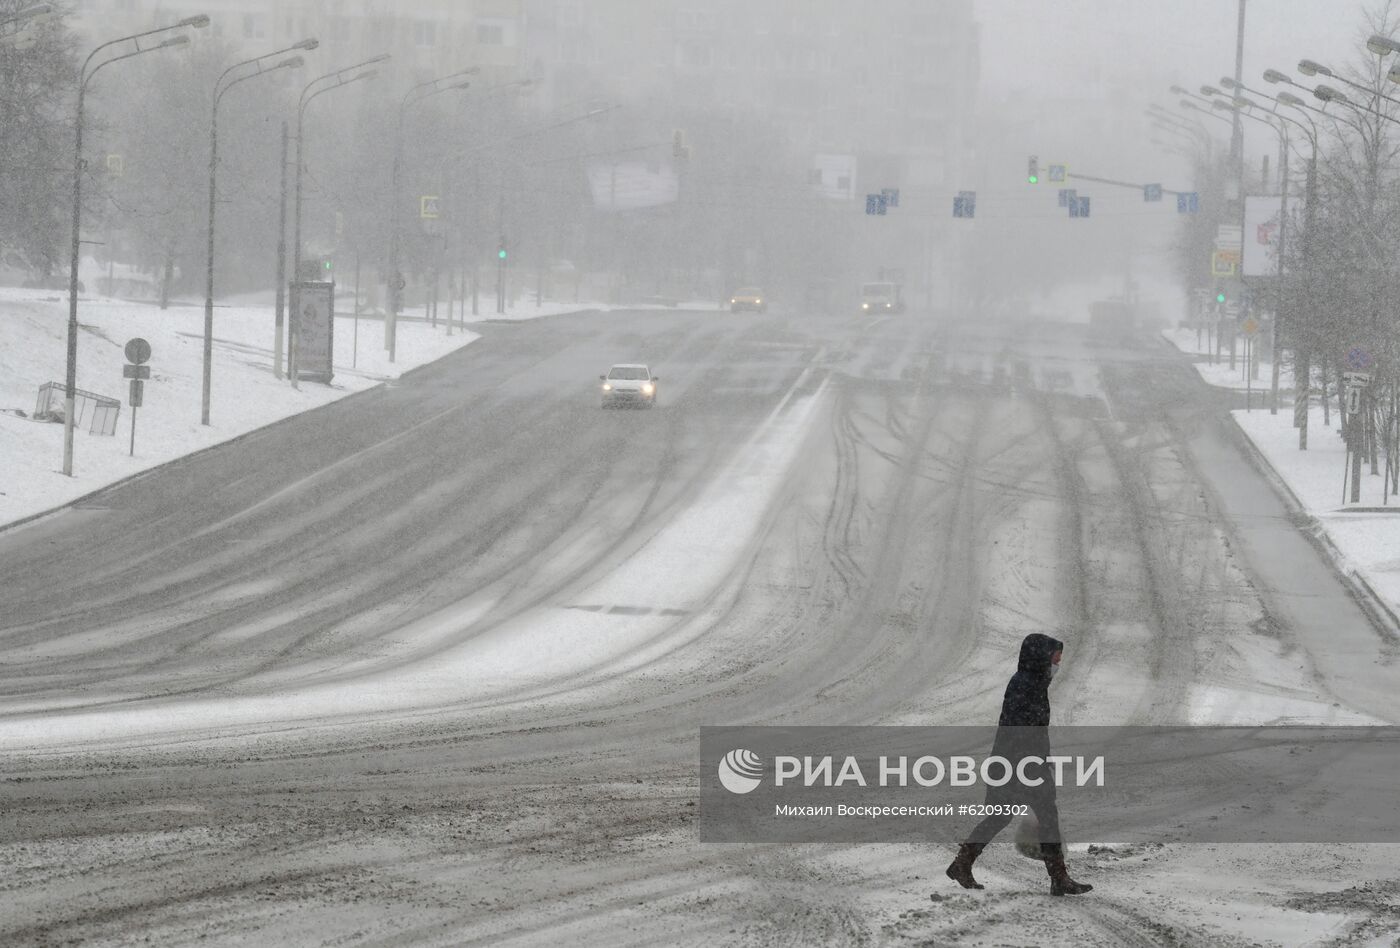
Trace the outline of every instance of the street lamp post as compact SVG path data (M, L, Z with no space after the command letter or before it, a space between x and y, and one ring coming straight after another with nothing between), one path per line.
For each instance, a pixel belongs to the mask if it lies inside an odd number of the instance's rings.
M1314 224L1317 195L1316 191L1318 138L1316 123L1307 113L1314 110L1298 97L1286 91L1281 91L1275 98L1278 103L1295 109L1309 122L1304 132L1309 135L1311 149L1305 185L1304 228L1302 245L1304 268L1310 269L1313 261L1312 250L1315 233ZM1299 431L1299 450L1307 450L1308 418L1311 394L1311 340L1301 328L1296 333L1294 366L1295 386L1294 425ZM1262 75L1267 82L1292 84L1288 77L1270 68ZM1313 309L1311 283L1309 278L1304 284L1310 315Z
M300 50L313 51L318 45L317 39L306 39L290 47L237 63L227 68L215 83L211 115L209 171L205 317L204 322L201 424L210 425L211 384L212 380L212 355L216 197L216 177L218 161L218 141L217 132L218 110L223 96L237 84L282 68L299 68L305 63L300 55L289 57L265 69L262 64L273 57ZM256 71L229 81L229 77L238 70L249 65L257 67Z
M65 392L63 475L72 476L72 465L77 356L78 314L78 289L81 243L81 206L84 163L82 155L85 94L87 86L101 69L113 63L157 50L187 44L190 38L186 33L171 37L153 46L141 46L144 38L185 28L204 28L210 23L208 15L197 15L185 18L171 25L122 37L102 43L90 52L81 69L76 106L70 273L66 379ZM101 51L126 42L132 42L136 47L134 51L111 57L92 66L93 61Z
M1274 98L1239 84L1222 80L1222 84L1233 91L1245 91L1262 98L1299 109L1307 125L1274 109L1264 113L1285 123L1295 125L1309 139L1310 151L1305 180L1304 205L1304 230L1302 243L1304 267L1310 265L1311 226L1315 209L1318 136L1315 122L1307 115L1305 102L1284 91ZM1310 364L1306 339L1300 329L1295 329L1294 352L1295 387L1294 426L1299 429L1299 447L1304 451L1307 446L1307 412L1309 400ZM1273 386L1273 406L1277 401L1278 367L1281 344L1280 324L1276 313L1275 332L1275 356ZM1284 219L1281 223L1279 278L1281 287L1283 282L1283 227L1286 227L1287 171L1285 165L1284 174L1285 185L1283 210ZM1265 81L1275 82L1284 77L1272 70L1266 70ZM1283 131L1285 162L1289 150L1286 126ZM1255 103L1247 102L1251 106L1260 109ZM1276 407L1271 407L1271 413L1276 413Z
M1310 262L1309 249L1312 236L1310 227L1315 203L1318 135L1315 122L1307 114L1308 106L1300 99L1286 92L1273 97L1223 76L1220 84L1236 96L1240 104L1261 111L1264 116L1297 126L1309 140L1311 149L1306 178L1305 193L1303 252L1304 266ZM1294 424L1299 430L1300 449L1306 449L1310 369L1307 344L1302 332L1295 329L1294 351L1295 373L1295 389ZM1279 259L1279 278L1281 287L1283 282L1284 230L1287 225L1286 211L1287 191L1287 159L1291 149L1284 126L1282 136L1282 176L1284 181ZM1276 413L1278 394L1278 374L1282 341L1281 305L1275 316L1271 413ZM1240 97L1242 91L1266 100L1300 109L1307 125L1274 109L1264 110L1254 102ZM1269 68L1262 74L1266 81L1273 83L1283 82L1294 84L1283 74ZM1222 96L1227 94L1207 85L1201 91ZM1249 117L1259 119L1250 113L1244 113Z
M1240 115L1269 126L1279 137L1281 159L1280 175L1281 189L1278 245L1277 252L1277 274L1279 290L1279 303L1274 315L1272 334L1272 356L1270 413L1276 415L1278 406L1279 362L1280 349L1279 340L1279 317L1282 309L1284 262L1288 215L1288 171L1289 144L1286 127L1280 118L1277 126L1273 121L1241 109ZM1235 109L1241 106L1258 108L1251 101L1236 97L1236 103L1217 100L1214 107L1221 109ZM1243 254L1241 264L1241 277L1243 281Z
M316 78L304 88L299 100L296 139L296 172L295 181L292 284L294 289L300 280L302 247L301 240L302 183L304 167L304 115L311 101L325 93L354 82L374 78L378 70L364 68L389 60L390 54L382 54L368 60ZM298 337L299 298L294 291L291 296L290 331L292 342L289 354L289 374L293 387L297 385L297 359L296 344ZM354 75L346 75L360 69Z
M397 316L402 304L404 281L400 269L402 239L401 182L403 157L404 129L408 107L431 96L449 91L468 88L469 82L460 80L479 71L478 67L471 68L420 83L410 88L401 101L399 108L392 173L391 241L389 259L390 298L385 321L385 346L391 363L396 360L396 332Z

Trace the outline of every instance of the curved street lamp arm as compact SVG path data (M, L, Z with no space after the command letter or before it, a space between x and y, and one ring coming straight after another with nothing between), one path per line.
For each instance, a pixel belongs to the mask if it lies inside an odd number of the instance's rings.
M354 79L342 79L347 73L386 61L391 58L391 54L385 53L362 62L355 64L330 72L311 80L303 90L299 103L299 111L303 109L309 100L308 96L312 97L325 89L312 93L317 86L329 80L338 80L330 89Z
M137 41L143 38L185 27L201 28L208 25L209 19L206 14L186 18L174 24L114 39L103 43L93 49L85 60L80 71L80 79L84 84L89 77L88 67L99 52L118 44L130 41ZM138 41L138 49L134 53L126 54L103 62L94 69L94 73L105 64L128 58L156 47L141 48Z
M117 62L135 57L155 50L162 47L157 46L137 50L101 61L89 72L86 75L82 82L81 89L85 89L87 85L97 74L103 68Z
M1241 84L1240 88L1258 98L1270 101L1275 103L1275 107L1269 110L1269 114L1298 126L1315 144L1316 138L1316 126L1312 119L1304 113L1304 117L1312 127L1311 133L1298 120L1277 111L1277 105L1283 104L1275 97L1263 92L1246 87Z
M1203 109L1193 103L1183 99L1180 105L1184 108L1200 112L1209 117L1216 119L1232 126L1233 129L1233 124L1232 120L1217 114L1212 110Z
M1360 92L1370 95L1374 95L1386 100L1394 104L1400 105L1400 100L1386 95L1378 90L1369 88L1348 79L1336 73L1331 73L1329 77L1339 81Z
M282 68L296 68L302 65L301 57L293 57L266 68L236 78L226 84L222 88L217 90L214 103L216 111L223 96L237 85L243 82L263 76Z
M406 109L417 93L430 87L435 87L439 84L454 79L459 79L471 75L476 75L479 71L479 67L470 67L458 72L434 78L414 85L406 92L401 102L401 110ZM434 88L417 97L421 99L441 92L448 91L452 86L438 88Z
M225 80L235 71L243 67L262 63L264 61L283 54L305 50L315 50L320 42L314 38L308 38L286 48L274 51L236 63L226 68L217 79L215 85L215 99L219 97L221 89L225 88ZM245 79L269 70L260 69ZM240 80L234 80L234 83L228 83L230 86Z
M1149 114L1164 121L1172 124L1195 135L1200 135L1209 140L1209 133L1199 123L1191 124L1165 109L1154 105Z

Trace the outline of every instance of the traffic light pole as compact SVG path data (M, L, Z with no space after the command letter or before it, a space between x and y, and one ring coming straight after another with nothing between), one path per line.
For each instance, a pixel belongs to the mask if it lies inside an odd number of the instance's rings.
M501 237L497 258L497 303L496 310L497 314L503 314L507 311L505 305L506 293L506 270L508 254L505 238Z

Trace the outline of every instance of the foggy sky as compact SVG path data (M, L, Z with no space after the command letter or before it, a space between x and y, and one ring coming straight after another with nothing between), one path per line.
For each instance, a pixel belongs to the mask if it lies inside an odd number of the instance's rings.
M1234 74L1237 1L1231 0L976 0L976 15L981 27L981 82L984 97L998 99L1012 95L1034 98L1059 85L1099 83L1137 85L1143 100L1176 109L1176 99L1167 89L1174 83L1194 91L1202 84L1218 85L1219 77ZM1364 4L1350 0L1247 0L1244 59L1244 85L1269 91L1260 74L1267 68L1278 69L1310 85L1316 83L1296 75L1297 60L1308 57L1338 70L1358 58L1358 37L1364 43L1366 11L1378 8L1375 1ZM1256 123L1247 122L1246 153L1263 153L1274 147L1271 132Z

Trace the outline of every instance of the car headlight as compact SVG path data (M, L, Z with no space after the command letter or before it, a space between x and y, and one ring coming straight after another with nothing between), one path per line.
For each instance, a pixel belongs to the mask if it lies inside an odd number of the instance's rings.
M645 383L642 387L643 393L648 394L653 393L654 389L654 385L651 383Z
M757 304L762 304L762 299L756 299L755 302Z
M884 304L887 309L892 308L892 304L888 302Z
M862 303L862 308L867 310L871 307L869 303Z
M605 383L602 386L602 390L606 392L612 390L612 385Z
M735 304L737 303L737 299L731 299L731 304Z

